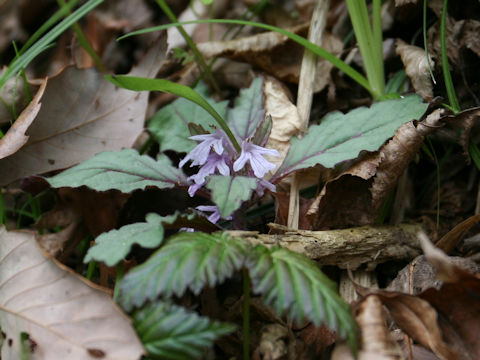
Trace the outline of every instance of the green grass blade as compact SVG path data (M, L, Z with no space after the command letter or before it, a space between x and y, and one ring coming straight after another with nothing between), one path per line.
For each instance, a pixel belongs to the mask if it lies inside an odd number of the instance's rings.
M286 36L292 40L298 43L322 58L330 62L341 71L342 71L367 90L375 97L379 96L371 87L366 78L352 67L347 64L328 51L302 37L284 29L269 25L260 23L242 20L211 19L209 20L200 20L177 23L174 23L148 28L132 32L121 37L118 40L128 37L166 29L175 26L181 26L190 24L211 23L220 23L252 26L272 31L274 31Z
M69 16L62 21L52 29L50 31L27 50L19 57L14 60L0 79L0 89L8 79L18 73L21 69L26 67L34 58L48 47L52 41L53 41L61 34L78 20L105 0L90 0L79 8Z
M80 0L72 0L64 6L66 7L60 9L56 12L31 36L20 50L19 53L22 54L39 38L50 28L56 23L63 17L68 14L79 1Z
M236 149L240 154L241 149L238 142L225 121L207 101L194 90L187 86L179 84L163 79L153 79L129 76L116 76L106 75L105 77L115 85L127 89L137 91L161 91L171 93L180 96L197 104L207 111L211 115L212 115L222 129L227 135Z
M446 20L447 14L448 0L444 0L443 5L442 13L440 31L441 29L441 51L442 67L445 85L450 105L454 112L456 113L460 111L460 106L457 99L454 87L449 68L449 64L448 59L446 43Z

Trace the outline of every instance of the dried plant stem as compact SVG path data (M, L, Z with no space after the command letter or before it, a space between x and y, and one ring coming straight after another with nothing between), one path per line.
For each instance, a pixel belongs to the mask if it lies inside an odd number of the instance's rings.
M299 116L302 123L299 136L300 137L307 131L311 108L317 65L317 56L305 48L304 56L302 60L297 101L297 107ZM321 45L326 24L327 16L330 4L330 0L318 0L313 13L311 21L308 39L314 44ZM288 217L287 223L289 228L298 229L299 215L299 184L297 175L294 173L292 179L290 190L290 195Z

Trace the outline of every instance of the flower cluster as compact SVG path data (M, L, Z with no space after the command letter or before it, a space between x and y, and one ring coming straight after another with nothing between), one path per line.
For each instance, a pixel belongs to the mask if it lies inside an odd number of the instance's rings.
M201 142L178 164L182 168L188 161L192 161L190 166L200 166L198 173L188 177L194 183L189 187L188 194L193 197L197 190L206 184L206 178L210 175L218 173L225 176L229 176L234 173L244 176L254 177L258 179L256 192L261 196L265 189L275 192L275 186L263 178L267 173L275 168L275 165L266 160L263 156L279 156L278 151L259 146L245 140L241 142L241 152L239 156L228 138L223 131L217 129L214 133L208 134L192 136L189 138ZM197 208L198 210L212 212L208 219L215 224L220 218L217 206L201 206Z

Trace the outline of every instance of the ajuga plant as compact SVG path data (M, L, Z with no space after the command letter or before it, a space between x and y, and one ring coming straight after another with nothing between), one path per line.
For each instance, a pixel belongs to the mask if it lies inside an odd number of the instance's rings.
M334 285L308 257L277 247L251 246L243 240L231 237L222 232L208 233L199 231L199 214L204 214L211 223L232 218L234 225L251 203L268 192L274 192L276 183L290 173L320 164L330 169L342 161L356 158L361 150L375 151L405 122L419 118L427 108L417 96L384 101L367 108L358 108L346 114L336 112L327 115L319 125L313 125L302 139L292 138L289 152L277 169L270 160L279 156L276 150L265 148L273 122L264 109L263 78L257 77L247 89L243 89L231 108L224 102L217 102L209 98L206 86L200 84L194 89L160 79L151 79L123 76L108 76L116 85L136 91L151 90L167 91L183 96L162 109L149 123L149 129L160 144L160 152L156 159L131 149L102 153L47 180L54 187L73 187L86 186L99 191L116 189L126 193L151 186L163 189L177 187L185 189L188 194L208 198L212 204L198 207L196 212L174 214L165 217L149 213L144 222L127 225L99 236L85 257L85 262L96 261L112 266L120 263L128 254L133 244L148 248L158 248L146 262L131 269L117 285L118 301L125 310L132 313L136 328L151 357L172 358L195 358L201 356L203 347L210 345L215 338L235 330L232 325L210 320L177 305L173 302L188 291L198 295L205 287L213 287L229 279L239 270L244 276L244 329L245 354L248 358L248 301L251 291L259 296L280 315L297 322L308 320L317 325L325 324L355 347L355 326L348 307L337 295ZM163 152L169 150L187 154L175 167ZM164 228L176 226L184 229L164 240ZM181 168L194 168L194 174L187 177Z

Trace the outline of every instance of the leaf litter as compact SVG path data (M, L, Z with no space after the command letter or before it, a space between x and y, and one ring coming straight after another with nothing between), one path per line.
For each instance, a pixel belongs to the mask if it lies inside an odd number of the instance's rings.
M445 95L441 81L436 84L430 81L423 44L409 37L407 28L414 23L417 30L419 3L409 2L383 9L391 17L387 32L398 38L398 58L392 53L385 58L388 79L407 73L399 93L408 88L432 104L424 117L427 103L415 108L410 96L399 102L398 116L389 117L396 101L389 100L373 105L362 90L325 61L319 61L310 130L304 142L292 138L302 126L295 103L302 48L276 33L257 33L248 27L240 32L250 37L199 44L199 49L210 57L222 57L212 68L223 93L213 95L210 84L200 83L196 89L232 125L235 135L257 145L277 150L282 156L265 158L277 166L267 178L276 184L275 206L269 193L263 199L250 197L258 186L247 173L256 170L245 160L241 176L227 177L217 171L191 199L187 191L198 168L185 166L182 173L176 166L196 144L189 136L214 132L216 125L204 110L181 98L168 105L172 95L140 93L115 88L90 66L94 63L78 45L70 52L71 33L58 40L63 48L50 57L49 70L63 68L57 75L49 77L43 97L40 91L1 140L0 149L4 154L0 180L4 186L21 178L79 165L46 180L59 189L20 195L14 187L4 188L3 198L9 225L33 228L37 203L43 215L35 226L42 234L35 239L63 262L105 286L119 285L115 295L126 308L149 302L131 315L137 335L151 356L201 358L217 339L208 356L240 357L240 332L227 322L241 323L242 285L234 271L248 265L253 286L251 309L257 318L250 332L254 359L313 358L335 343L334 359L351 357L331 329L338 327L340 336L348 326L347 307L333 309L338 302L319 300L318 294L330 288L324 280L313 281L316 267L286 250L293 250L315 260L335 280L343 269L365 268L376 273L383 287L395 278L388 290L358 288L363 298L351 305L362 333L359 358L431 357L468 359L478 357L478 291L478 247L462 247L463 238L477 232L478 154L475 149L478 138L477 77L472 69L478 64L477 22L467 14L479 4L467 0L463 8L449 6L447 20L447 44L455 85L464 111L454 114L439 109L434 96ZM142 51L152 34L131 42L114 42L114 34L159 23L159 15L143 2L126 15L109 3L84 23L86 35L112 69L125 68L127 54ZM198 72L194 63L187 65L171 58L164 62L164 42L131 75L152 77L163 64L162 75L192 85ZM326 48L350 62L341 51L353 47L356 42L336 35L350 32L345 4L333 4L327 20ZM293 25L305 36L307 27L299 22L309 19L309 2L286 1L256 15L263 21ZM36 357L50 344L33 330L16 327L2 344L2 357L13 358L29 347ZM430 2L428 43L432 69L437 80L442 77L439 40L440 2ZM286 228L289 200L289 174L296 174L301 184L300 230ZM428 247L424 258L419 256L418 228L439 241L437 245L454 256L448 259ZM240 18L248 2L216 3L214 10L219 17ZM171 215L184 204L212 211L212 216L224 218L215 226L197 211ZM155 141L140 144L142 155L131 149L146 120ZM108 358L113 352L100 346L83 346L81 358ZM231 226L237 229L231 246L206 233ZM142 350L127 317L122 315L130 331L124 343L137 348L135 353L121 358L139 358ZM20 39L29 28L10 2L11 21ZM176 243L170 236L181 227L186 239L193 228L205 230L204 237ZM208 16L206 6L199 12L175 4L174 12L183 19ZM143 173L140 178L127 175L140 164L150 164L156 171ZM45 181L30 177L24 180L24 189L45 188ZM176 294L176 305L157 299L164 294ZM114 327L106 323L96 329L111 334ZM278 311L267 316L262 300ZM183 40L169 37L169 46L181 46ZM73 58L84 70L65 66ZM208 25L204 24L201 37L208 38ZM199 339L195 346L188 342L189 335ZM30 67L44 77L37 63ZM383 134L378 124L392 127ZM57 267L53 260L45 260L49 267ZM397 225L399 218L413 223ZM179 187L182 195L173 192L172 186ZM230 31L226 25L214 31ZM127 0L118 6L133 6ZM151 270L161 275L152 279ZM100 262L96 270L91 259ZM289 15L300 12L298 20ZM378 224L388 220L393 226ZM404 9L417 9L405 15ZM320 139L326 148L316 146ZM129 271L122 281L122 271Z

